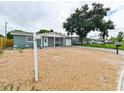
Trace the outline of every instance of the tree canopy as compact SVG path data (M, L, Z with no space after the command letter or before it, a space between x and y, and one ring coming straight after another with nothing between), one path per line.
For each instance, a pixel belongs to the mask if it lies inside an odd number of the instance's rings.
M1 33L0 36L0 37L4 37Z
M110 20L106 21L104 18L106 15L107 17L107 12L110 11L110 8L105 8L104 9L103 4L97 3L92 3L92 7L91 10L87 4L86 4L79 9L78 7L72 15L71 13L71 16L67 18L65 22L63 23L63 27L67 33L69 35L73 35L75 32L79 37L79 38L82 43L83 38L86 38L87 34L91 31L98 31L102 33L99 35L103 37L103 40L105 40L105 36L108 36L108 30L114 29L114 25L112 21Z
M113 41L111 42L114 43L118 40L117 39L116 37L111 37L109 40Z
M9 39L13 39L13 35L9 34L12 32L26 32L22 30L13 30L7 33L7 38Z
M42 29L36 33L45 33L54 32L51 28L51 30L44 29Z
M8 40L9 39L13 39L13 35L9 34L12 32L8 32L7 35Z
M105 21L104 20L98 25L100 25L99 28L100 34L99 34L101 38L102 36L103 42L105 42L105 38L109 36L108 31L109 30L114 29L114 26L112 21L111 20Z
M119 42L123 41L124 37L124 33L120 31L118 34L117 39L118 43Z
M79 35L80 42L81 41L83 41L81 40L87 36L87 32L88 34L93 28L94 30L94 24L90 21L92 20L88 20L89 16L88 15L88 10L89 8L87 4L83 6L79 9L78 7L75 11L75 13L74 13L68 18L67 19L63 24L63 28L67 31L68 35L73 35L75 32L78 36Z

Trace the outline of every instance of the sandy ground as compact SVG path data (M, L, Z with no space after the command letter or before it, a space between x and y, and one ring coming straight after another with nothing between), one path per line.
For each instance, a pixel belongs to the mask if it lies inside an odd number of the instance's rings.
M12 84L14 84L14 88L15 88L19 86L19 90L32 90L33 87L36 90L116 90L118 82L117 83L120 69L124 60L122 56L114 54L115 53L109 52L101 51L83 48L71 47L62 47L60 48L48 48L40 49L38 50L39 70L39 80L38 82L34 82L34 75L33 54L33 49L15 50L5 50L3 54L1 55L0 56L0 87L2 90L2 86L8 86Z

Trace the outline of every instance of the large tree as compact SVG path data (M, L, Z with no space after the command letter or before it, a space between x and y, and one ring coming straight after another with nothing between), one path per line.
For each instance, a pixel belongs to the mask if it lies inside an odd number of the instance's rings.
M63 28L67 31L68 35L73 35L73 33L76 33L79 37L80 42L81 40L81 45L83 43L83 39L86 38L87 34L92 30L94 29L94 24L90 21L92 20L89 20L88 12L89 8L87 4L83 6L79 9L78 7L73 14L68 18L67 19L63 24Z
M100 31L100 35L99 33L100 37L102 37L104 44L105 42L106 37L110 36L109 35L108 32L109 34L108 30L110 30L114 29L115 26L111 20L106 21L104 18L106 16L107 16L108 11L110 11L110 8L106 8L102 7L105 5L98 3L93 3L92 5L93 7L91 11L90 12L91 16L92 14L92 20L94 21L92 21L95 25L95 30Z
M63 28L67 31L68 35L73 35L73 33L76 33L78 35L81 42L82 43L83 38L86 38L87 34L91 31L96 31L96 30L101 32L101 35L103 39L103 41L105 41L105 37L108 36L108 30L114 29L114 26L112 21L111 20L107 21L103 18L108 15L107 14L107 12L111 9L109 8L105 8L104 9L103 4L98 3L94 3L93 2L92 7L90 10L87 4L83 6L79 9L78 7L73 14L69 17L66 20L63 24Z

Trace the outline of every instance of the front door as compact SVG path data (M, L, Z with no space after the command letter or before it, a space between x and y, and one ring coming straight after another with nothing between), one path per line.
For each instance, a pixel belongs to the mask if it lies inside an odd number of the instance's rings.
M46 36L44 39L44 46L48 46L48 38Z

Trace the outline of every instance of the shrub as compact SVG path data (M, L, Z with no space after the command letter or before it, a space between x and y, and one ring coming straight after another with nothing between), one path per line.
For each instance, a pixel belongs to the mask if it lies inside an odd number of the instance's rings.
M31 89L31 91L35 91L35 86L33 85Z
M0 50L0 54L3 54L3 50L1 48Z
M16 91L19 91L20 90L20 86L19 85L16 87Z
M19 53L23 53L23 49L19 49Z

